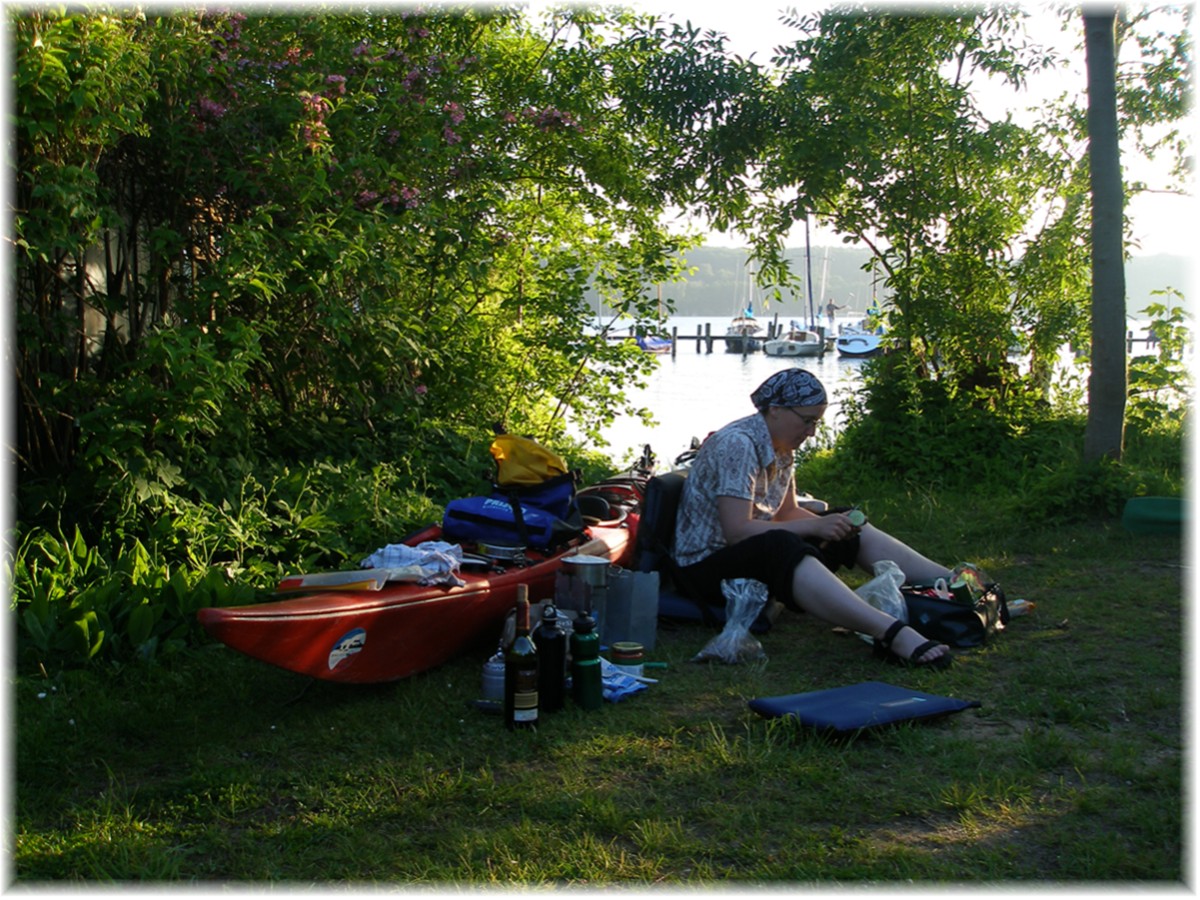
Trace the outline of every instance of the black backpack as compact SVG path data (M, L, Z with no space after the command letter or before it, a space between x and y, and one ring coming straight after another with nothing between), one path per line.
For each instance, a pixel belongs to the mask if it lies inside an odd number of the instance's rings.
M647 484L643 500L638 532L635 568L641 572L659 571L662 585L674 582L675 565L672 556L677 513L686 476L686 471L673 471L652 477Z

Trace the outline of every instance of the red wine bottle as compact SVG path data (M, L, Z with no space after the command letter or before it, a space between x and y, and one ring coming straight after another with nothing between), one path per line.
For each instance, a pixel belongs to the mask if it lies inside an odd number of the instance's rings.
M522 729L536 729L538 722L538 656L536 646L531 636L530 611L527 585L521 584L518 588L516 612L516 635L505 654L505 674L504 709L506 725L509 730Z

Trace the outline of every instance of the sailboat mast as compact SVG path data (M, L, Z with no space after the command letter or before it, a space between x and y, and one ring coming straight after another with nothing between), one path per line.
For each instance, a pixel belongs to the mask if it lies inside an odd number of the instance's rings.
M824 255L821 282L821 288L819 292L819 297L823 298L827 295L829 260L829 246L824 247ZM819 309L820 304L817 305Z
M809 311L809 319L810 329L816 330L816 322L812 290L812 273L811 250L809 223L808 217L806 215L805 226L806 262L807 270L807 288Z

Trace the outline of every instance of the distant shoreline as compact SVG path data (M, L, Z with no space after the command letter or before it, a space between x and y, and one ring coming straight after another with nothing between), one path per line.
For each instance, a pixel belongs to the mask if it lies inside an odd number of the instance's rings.
M756 315L775 315L797 319L808 315L808 301L790 297L763 305L763 291L751 292L746 266L747 249L705 245L683 254L693 273L678 281L661 285L663 301L672 303L675 316L734 316L752 301ZM823 319L823 305L831 298L842 307L838 316L863 316L874 298L883 303L886 293L878 280L872 285L869 250L841 245L813 247L811 254L813 291L818 319ZM1196 273L1193 257L1167 253L1133 255L1126 264L1127 318L1143 319L1147 305L1179 301L1155 293L1170 288L1184 295L1183 307L1191 316L1200 310L1193 285ZM804 247L788 247L784 253L798 273L807 281ZM585 296L594 309L599 299L591 290ZM659 287L647 284L646 297L655 297Z

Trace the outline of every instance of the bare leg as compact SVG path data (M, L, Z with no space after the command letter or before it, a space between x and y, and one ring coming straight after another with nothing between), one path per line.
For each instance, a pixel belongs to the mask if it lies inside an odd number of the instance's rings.
M807 556L796 568L793 578L793 594L802 609L830 623L879 638L896 619L863 600L821 562L812 556ZM893 652L905 658L927 640L914 629L910 627L901 631L895 638L892 645ZM947 646L938 644L918 659L927 664L949 652Z
M861 529L860 548L857 562L866 571L871 572L875 563L881 560L891 560L896 563L909 581L920 583L932 582L938 578L948 578L951 574L951 569L927 558L895 538L868 523Z

